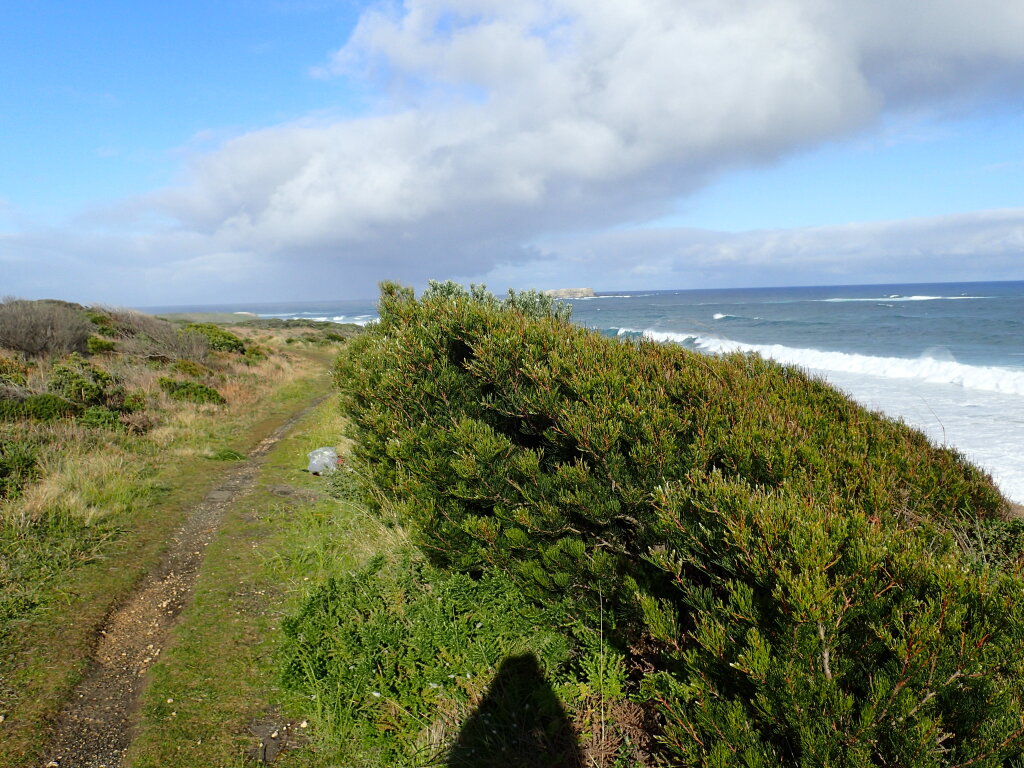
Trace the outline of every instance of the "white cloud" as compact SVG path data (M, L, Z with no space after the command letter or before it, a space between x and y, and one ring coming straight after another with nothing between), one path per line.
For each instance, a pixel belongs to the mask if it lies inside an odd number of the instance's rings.
M589 285L599 290L722 287L742 287L752 285L806 285L1019 279L1024 272L1024 208L1020 208L895 221L852 223L847 225L733 233L681 228L641 228L569 238L545 246L558 257L541 273L519 266L501 266L487 276L488 283L524 287L556 285Z
M758 162L863 128L889 107L964 98L983 87L1010 87L1024 62L1024 5L993 2L969 5L951 0L930 4L927 15L912 0L882 4L813 0L711 0L681 4L673 0L533 0L410 0L398 9L367 11L347 44L333 56L328 69L336 74L366 70L390 86L395 112L331 123L297 123L247 134L196 160L189 183L162 196L161 202L186 226L229 248L299 254L338 250L381 271L482 270L502 259L530 256L517 246L554 231L639 220L724 169ZM417 269L417 251L428 254Z
M348 42L317 70L323 76L371 77L387 95L373 115L349 119L312 119L245 133L193 158L184 183L146 198L141 207L172 219L174 227L153 233L142 250L155 258L186 241L185 256L168 260L185 274L209 280L211 264L230 274L249 258L254 284L292 271L291 284L313 289L328 274L345 279L348 290L369 294L376 279L395 278L414 283L433 276L476 275L546 258L534 268L551 271L557 249L533 246L559 235L647 221L724 170L766 162L824 141L851 135L900 110L957 110L979 99L1024 92L1024 4L1002 0L856 1L840 0L408 0L366 10ZM716 237L714 263L782 264L821 256L812 234L751 239ZM650 277L712 252L699 249L636 265L636 274ZM865 230L835 231L827 241L855 249ZM929 233L920 230L901 242L912 251ZM587 263L578 250L567 265Z

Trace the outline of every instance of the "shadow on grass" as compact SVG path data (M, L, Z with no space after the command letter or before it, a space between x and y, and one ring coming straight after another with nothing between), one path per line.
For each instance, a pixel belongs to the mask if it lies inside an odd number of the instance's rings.
M551 687L545 679L535 656L529 654L506 659L501 666L489 690L476 711L467 719L446 761L446 768L580 768L583 764L582 755L570 721Z

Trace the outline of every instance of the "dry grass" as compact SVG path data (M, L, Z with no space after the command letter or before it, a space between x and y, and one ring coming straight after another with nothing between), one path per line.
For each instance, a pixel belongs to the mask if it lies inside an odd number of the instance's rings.
M105 518L121 515L134 509L139 500L142 481L139 463L134 457L119 451L87 452L72 450L68 452L50 454L43 463L43 479L29 486L20 500L10 511L17 516L12 522L24 526L37 523L50 516L66 517L81 525L90 526Z

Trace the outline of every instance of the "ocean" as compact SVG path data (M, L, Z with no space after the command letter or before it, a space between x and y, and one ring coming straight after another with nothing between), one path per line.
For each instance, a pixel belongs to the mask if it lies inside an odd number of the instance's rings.
M571 300L574 321L610 336L648 338L709 354L737 351L754 352L783 363L795 365L827 380L866 407L902 420L926 433L933 442L953 447L990 473L1008 499L1024 504L1024 282L1001 282L673 291L669 290L602 293L593 298ZM376 317L373 302L351 302L203 307L206 311L251 311L265 317L303 317L364 324Z

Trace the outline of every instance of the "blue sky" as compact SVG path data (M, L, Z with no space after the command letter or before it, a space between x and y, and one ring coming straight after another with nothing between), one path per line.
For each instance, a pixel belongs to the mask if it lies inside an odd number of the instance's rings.
M3 294L132 305L372 297L377 280L395 279L421 287L430 278L484 281L494 288L589 285L599 290L1024 278L1024 45L1024 5L991 1L934 0L925 16L913 0L852 4L838 0L636 0L629 4L607 0L407 0L382 3L304 0L150 3L0 2L0 289Z

